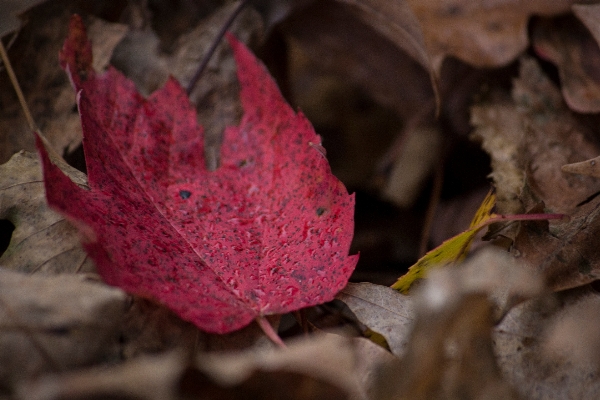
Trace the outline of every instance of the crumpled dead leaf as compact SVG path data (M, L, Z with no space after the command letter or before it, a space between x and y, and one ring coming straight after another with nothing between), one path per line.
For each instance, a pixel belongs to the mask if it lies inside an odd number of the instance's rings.
M330 383L356 398L364 398L364 389L360 387L355 375L355 351L351 340L334 334L321 334L305 340L300 339L295 342L288 343L288 348L283 351L278 349L262 350L250 350L240 353L209 353L198 357L199 369L223 386L231 386L239 384L250 377L255 371L260 370L267 372L295 372ZM288 389L291 394L294 389Z
M588 138L591 134L590 128L581 123L571 111L567 109L558 90L544 74L533 59L522 58L520 78L515 80L511 102L505 99L493 100L488 104L474 106L472 110L472 122L476 127L475 136L483 139L483 147L492 157L493 177L498 189L498 206L500 212L526 211L542 200L549 212L570 214L582 202L600 189L600 180L561 173L562 165L593 158L600 153L600 148Z
M15 227L9 246L0 258L0 267L23 272L49 272L53 273L72 272L95 272L93 263L82 248L78 232L68 221L47 206L40 163L37 155L26 152L18 152L6 163L0 166L0 219L8 219ZM86 186L87 179L84 174L71 168L63 162L61 168L69 171L69 175L81 186Z
M562 0L549 2L544 0L532 1L522 0L518 1L474 2L466 0L451 2L412 0L406 0L416 16L422 29L425 42L435 71L440 71L444 59L449 56L453 56L475 66L482 67L496 67L508 64L528 47L527 25L530 15L554 15L567 12L573 0Z
M178 380L183 378L185 363L183 355L179 352L168 352L159 355L145 356L108 368L104 366L85 369L59 375L50 374L36 380L32 380L22 383L18 391L19 398L34 400L68 400L98 398L113 399L118 398L156 400L164 400L177 399Z
M580 367L598 370L600 366L600 331L598 327L600 323L600 317L597 311L600 306L600 297L597 292L584 290L585 294L581 296L575 296L559 311L555 313L544 335L545 342L543 349L561 362L578 365Z
M317 1L304 9L296 12L283 22L280 28L290 43L290 49L293 59L297 61L299 52L313 62L307 67L315 71L326 71L353 82L378 103L396 112L402 117L409 117L422 112L424 107L433 111L433 93L427 70L409 56L389 38L388 39L358 16L355 9L343 4L330 1Z
M414 295L416 317L407 352L396 367L391 366L385 373L389 378L386 390L394 392L396 397L380 392L381 398L427 399L436 398L517 398L513 390L503 379L497 366L492 346L491 329L495 320L517 301L539 295L543 289L542 282L533 270L525 268L507 253L489 247L481 250L464 264L433 271L428 279L418 288ZM395 374L395 380L389 383Z
M418 20L415 16L408 2L402 0L398 1L374 0L337 0L338 2L348 4L357 16L374 30L403 50L421 65L430 74L432 87L438 101L440 103L438 81L441 68L437 68L428 51L425 38Z
M584 288L531 300L514 308L494 330L494 349L503 375L524 399L552 399L597 398L600 394L600 379L598 379L598 364L600 360L597 355L598 341L597 329L598 325L598 294ZM588 356L583 359L575 360L574 356L587 351ZM594 307L593 315L587 312L589 305ZM576 352L565 355L566 350ZM564 334L574 334L568 338Z
M60 2L50 1L29 10L25 17L30 21L23 29L8 52L12 64L35 122L55 148L68 153L77 148L81 142L81 127L72 89L67 77L58 64L58 53L67 34L68 21L72 12L73 4L66 6ZM35 151L34 136L27 123L7 74L1 73L0 78L0 138L0 163L4 163L15 153L21 150ZM126 32L127 27L121 24L111 23L91 17L87 21L90 28L89 34L94 46L94 67L101 71L106 67L113 49Z
M408 132L403 137L402 148L392 167L389 177L383 190L383 196L400 207L408 208L412 206L421 192L424 184L441 161L443 138L440 128L436 126L420 126Z
M600 278L600 250L595 241L590 239L600 235L600 199L598 197L579 207L570 216L570 220L565 222L552 225L550 230L547 222L523 222L514 241L512 252L519 257L537 268L545 277L546 282L552 290L559 291L585 285Z
M533 59L522 59L520 78L515 80L511 101L504 99L493 101L489 104L475 106L472 111L472 119L477 128L474 134L483 139L483 146L492 156L494 171L492 175L504 200L498 207L517 210L566 213L570 221L555 222L550 225L546 222L524 222L513 226L509 236L514 240L512 248L513 253L538 269L545 276L546 282L552 290L562 290L586 284L600 277L600 252L590 238L600 235L599 202L594 196L600 189L600 178L565 173L563 165L596 157L600 149L591 139L592 135L591 128L582 122L566 107L558 90L543 73Z
M116 361L119 357L119 347L120 325L124 315L126 294L122 291L97 282L86 281L82 275L28 275L0 268L0 382L13 386L46 372L58 372L99 362Z
M488 105L475 105L471 111L471 122L476 128L471 136L481 141L481 147L490 155L492 171L489 176L493 179L496 190L496 208L500 214L519 214L525 212L524 206L519 199L525 184L525 171L521 159L521 149L524 132L521 115L518 110L509 99L499 99Z
M366 399L368 387L378 378L371 373L364 375L364 365L369 365L371 372L394 359L389 353L364 339L352 340L332 334L322 334L307 340L302 339L290 344L289 349L253 349L240 353L203 353L190 363L184 352L177 350L153 356L143 356L113 367L92 368L56 375L51 375L22 383L19 392L20 398L34 400L72 400L84 398L107 398L113 396L161 400L198 398L215 399L263 398L276 399Z
M359 321L384 337L393 353L398 356L402 356L407 350L409 334L413 324L414 314L412 297L403 295L389 287L366 283L350 283L335 297L344 302L356 316Z
M554 18L538 19L532 28L532 43L537 55L555 64L559 71L562 93L567 104L572 110L582 113L595 113L600 111L600 64L600 47L586 28L574 17L570 15ZM591 15L585 15L584 20L593 19L593 7Z
M36 4L44 2L46 0L5 0L0 3L0 38L18 29L22 23L17 16Z

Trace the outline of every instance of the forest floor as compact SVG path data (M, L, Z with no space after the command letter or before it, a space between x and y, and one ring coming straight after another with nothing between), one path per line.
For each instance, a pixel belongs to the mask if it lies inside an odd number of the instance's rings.
M600 6L563 0L518 2L422 2L415 0L130 1L12 0L0 4L0 36L20 89L16 89L5 61L0 69L0 399L407 399L460 398L568 399L600 397L600 249L595 240L600 218ZM80 14L91 49L73 21L72 14ZM251 50L222 37L224 27ZM207 63L197 81L194 77L204 59ZM395 283L413 266L407 280Z

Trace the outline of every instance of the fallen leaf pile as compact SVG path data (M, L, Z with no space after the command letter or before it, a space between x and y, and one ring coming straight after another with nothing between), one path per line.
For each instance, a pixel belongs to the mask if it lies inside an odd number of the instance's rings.
M9 400L114 398L139 399L552 399L597 398L600 394L600 326L598 284L600 277L600 117L600 7L563 1L500 2L376 0L77 2L72 0L0 4L0 36L38 130L29 127L3 60L0 70L0 398ZM202 62L206 66L195 85L192 80Z

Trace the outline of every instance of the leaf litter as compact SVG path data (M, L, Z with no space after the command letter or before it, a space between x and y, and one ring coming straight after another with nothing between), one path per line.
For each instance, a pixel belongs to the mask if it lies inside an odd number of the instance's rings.
M290 398L550 398L597 397L598 339L595 327L597 252L592 238L597 236L598 183L593 163L598 154L595 114L581 115L594 109L596 95L593 89L595 55L588 33L542 29L552 16L569 10L567 2L548 6L537 2L502 13L500 8L487 10L486 19L474 18L471 24L452 24L480 11L461 7L435 14L436 5L408 3L405 14L386 13L383 19L372 19L369 13L385 10L377 1L367 2L371 10L334 2L287 7L274 20L271 11L247 9L249 15L267 16L267 53L277 55L275 43L284 38L292 51L314 47L303 55L318 58L304 67L316 69L325 63L359 85L379 104L390 106L405 120L421 108L432 117L432 92L426 75L432 68L419 60L411 60L403 38L388 33L403 26L411 10L416 16L413 28L422 31L426 46L418 49L424 57L434 57L440 68L442 122L436 126L449 144L452 134L470 135L470 128L460 131L455 111L467 115L469 104L476 138L492 159L492 178L497 191L496 212L502 215L564 213L569 220L512 222L492 225L485 238L510 252L493 251L483 246L461 264L436 269L407 295L376 284L350 284L337 295L353 312L336 321L335 303L307 310L296 315L302 324L291 324L289 315L271 320L293 350L272 350L255 324L226 335L207 335L157 303L79 277L63 280L78 270L82 248L76 243L75 228L36 201L44 196L38 181L40 167L31 154L21 153L2 169L0 179L13 188L0 192L0 210L15 226L12 246L22 243L19 237L28 236L27 249L12 247L1 256L16 272L1 271L9 296L3 296L0 308L0 355L29 354L26 358L6 358L7 374L0 374L0 394L9 398L73 398L124 395L145 398L238 398L243 396ZM443 86L459 74L441 67L441 63L463 68L451 55L478 66L490 59L493 66L515 61L512 89L484 80L484 85ZM210 77L199 92L198 108L217 103L219 87L237 94L226 43L209 68ZM191 45L163 37L155 19L144 28L157 34L159 50L145 49L148 60L169 59L192 71L194 66L184 60L185 51L165 57L164 49ZM332 331L330 327L354 323L384 337L391 351L365 338L340 338L350 330ZM217 112L207 117L215 132L210 147L218 150L220 126L238 124L239 111L220 121ZM572 11L594 35L594 5L576 5ZM240 24L235 32L258 47L260 27ZM184 203L198 193L196 186L174 188L172 198ZM286 76L276 69L283 59L267 61L287 97ZM324 141L329 153L320 153L320 141L308 146L322 159L332 154L338 141ZM212 29L226 12L219 15L189 17ZM66 293L49 302L48 290L81 287L84 293ZM353 136L354 146L377 139L377 133L366 132L360 142ZM97 310L112 309L104 324L96 324ZM222 64L229 69L221 82L210 83ZM52 221L72 237L54 236ZM529 41L535 51L515 62ZM358 34L356 51L350 51L347 38ZM422 122L402 128L417 136ZM89 246L92 231L77 224ZM106 290L115 296L109 300L91 297ZM572 61L566 74L560 57L588 62ZM35 7L30 16L43 15L45 4ZM519 45L494 46L487 36L494 34L499 43ZM482 68L472 68L473 75L492 76ZM464 35L441 35L448 26ZM396 77L401 68L406 84L397 85ZM206 155L209 166L216 167L218 157ZM401 166L401 159L391 159L387 167ZM555 76L547 61L556 64L560 72ZM36 94L36 99L52 98L49 92ZM23 275L42 263L35 276ZM293 336L310 333L296 345ZM91 263L78 272L94 272ZM500 25L477 23L501 19ZM137 30L131 14L125 20ZM236 101L226 100L222 107L229 108ZM410 62L425 68L416 73ZM77 181L81 188L89 186L85 179ZM478 46L464 46L479 37ZM72 136L72 128L65 128L65 138ZM587 79L591 85L573 86ZM24 24L23 33L36 26ZM191 50L195 61L201 51ZM223 151L229 146L225 132ZM53 162L61 163L58 155L52 155ZM529 20L531 31L522 29ZM530 12L544 17L531 19ZM368 59L379 60L377 68ZM370 188L386 187L379 182ZM310 10L330 10L320 14Z

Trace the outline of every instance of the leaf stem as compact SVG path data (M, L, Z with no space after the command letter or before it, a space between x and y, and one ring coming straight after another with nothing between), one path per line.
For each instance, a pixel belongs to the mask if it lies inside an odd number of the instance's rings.
M266 318L262 316L256 318L256 322L270 340L281 348L287 348L287 347L281 338L273 328Z
M11 64L2 41L0 39L0 56L6 68L8 75L19 100L21 106L25 115L28 125L32 132L38 130L28 107L21 89Z
M200 77L202 75L217 47L223 37L236 18L244 8L249 2L249 0L241 0L241 1L232 13L225 22L216 36L210 47L204 56L196 72L190 81L187 87L186 92L189 97L190 95Z
M484 223L487 225L498 222L505 221L511 221L534 220L547 220L568 219L568 216L565 214L522 214L504 215L498 214L489 219Z

